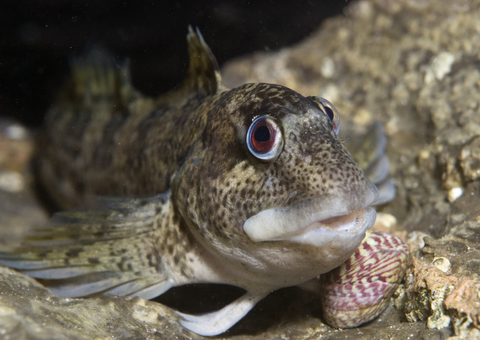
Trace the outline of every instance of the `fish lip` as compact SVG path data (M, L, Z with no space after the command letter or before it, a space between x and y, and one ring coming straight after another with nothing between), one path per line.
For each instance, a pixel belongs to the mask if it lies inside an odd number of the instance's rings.
M376 212L373 208L367 207L366 208L355 210L343 215L332 217L328 219L314 222L307 227L289 235L285 235L276 239L275 241L288 241L314 245L318 247L326 245L331 242L330 238L344 238L348 239L359 235L363 235L365 231L373 227L376 217Z
M368 187L362 194L355 197L350 197L343 195L325 195L303 200L287 207L272 208L262 211L246 220L243 227L244 231L253 242L276 241L290 241L304 243L311 243L318 246L324 245L330 237L342 238L357 237L373 226L376 215L375 210L368 207L378 199L378 189L370 182ZM325 240L318 239L321 234L325 234ZM309 240L308 236L314 236L315 240Z

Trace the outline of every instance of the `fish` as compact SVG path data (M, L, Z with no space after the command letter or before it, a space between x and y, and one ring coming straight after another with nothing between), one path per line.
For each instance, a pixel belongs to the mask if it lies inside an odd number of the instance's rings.
M316 96L304 96L284 86L265 83L250 83L231 89L224 87L216 59L199 31L189 27L187 38L190 61L187 75L181 86L156 98L145 96L132 86L128 61L117 62L105 49L99 48L73 61L71 78L47 114L37 145L35 168L40 186L59 210L46 225L31 232L16 251L0 253L0 263L42 280L54 294L65 297L86 297L104 293L153 299L173 287L196 283L220 283L244 288L245 294L218 311L200 315L179 314L181 325L197 334L211 336L225 332L240 320L262 299L274 290L306 283L346 262L365 241L365 234L375 223L376 213L372 206L378 199L384 203L394 197L394 186L388 179L388 160L385 155L385 137L380 125L375 123L355 154L366 159L363 172L339 136L340 117L336 108L326 99ZM379 191L369 176L386 189Z

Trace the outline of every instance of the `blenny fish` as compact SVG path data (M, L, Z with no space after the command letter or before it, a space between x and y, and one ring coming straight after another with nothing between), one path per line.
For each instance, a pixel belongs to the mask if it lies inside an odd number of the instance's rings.
M196 333L209 336L223 333L245 316L257 302L274 290L315 280L324 286L325 319L335 327L354 327L373 318L383 310L390 295L403 276L408 250L399 238L375 232L364 237L375 221L376 213L371 206L379 198L379 191L353 158L338 136L340 126L339 113L329 101L315 96L305 97L284 86L263 83L246 84L230 90L223 85L216 60L199 32L190 28L187 37L190 59L188 74L181 86L158 98L147 98L132 87L127 62L118 63L100 48L73 63L72 78L48 113L38 148L36 165L39 181L57 206L65 211L56 213L45 227L32 231L17 251L0 254L0 262L44 281L52 292L63 297L82 297L105 293L151 299L176 286L195 283L220 283L242 287L247 293L218 311L201 315L179 314L181 325ZM364 167L376 182L384 182L389 167L384 152L385 137L378 124L357 153L369 158ZM392 189L388 185L382 201L392 198Z

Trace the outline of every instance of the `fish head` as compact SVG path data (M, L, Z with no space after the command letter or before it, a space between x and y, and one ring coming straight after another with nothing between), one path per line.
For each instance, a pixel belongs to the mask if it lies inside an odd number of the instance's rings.
M275 285L285 286L301 283L338 266L353 253L375 221L375 211L368 207L377 199L378 191L353 159L338 137L339 119L335 108L323 98L305 97L283 86L268 84L247 84L223 94L208 113L204 131L174 179L173 194L176 204L196 239L236 276Z

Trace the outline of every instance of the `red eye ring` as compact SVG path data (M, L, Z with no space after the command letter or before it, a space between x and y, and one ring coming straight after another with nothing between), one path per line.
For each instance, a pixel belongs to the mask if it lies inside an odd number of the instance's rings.
M283 148L283 140L279 124L275 118L268 116L260 116L255 119L250 126L247 132L246 142L249 150L255 157L264 160L272 160L277 158Z
M252 147L258 152L265 153L269 151L273 146L275 139L276 133L276 129L265 119L257 121L253 128L250 139Z

